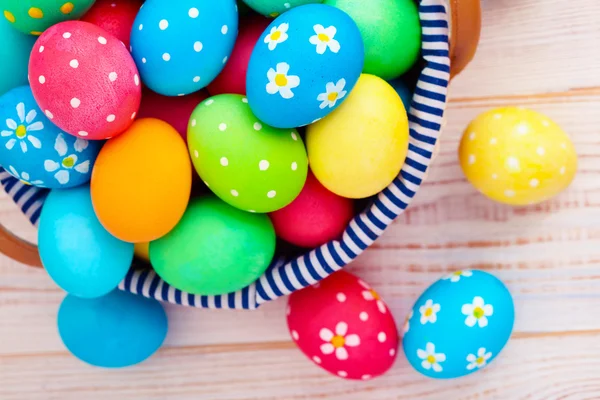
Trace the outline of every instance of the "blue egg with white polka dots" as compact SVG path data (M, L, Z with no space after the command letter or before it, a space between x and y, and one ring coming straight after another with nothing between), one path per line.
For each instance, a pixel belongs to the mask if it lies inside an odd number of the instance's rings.
M515 316L513 300L509 291L501 281L487 272L475 270L463 270L452 273L433 284L418 299L406 320L404 327L403 348L409 362L419 372L431 378L444 379L462 377L485 367L497 357L508 341L513 328Z
M360 32L352 18L338 8L320 4L310 4L294 8L275 19L262 35L253 50L248 68L246 85L249 104L254 114L266 124L279 128L292 128L308 125L326 116L342 104L356 83L362 71L364 62L364 46Z
M89 181L91 177L92 168L103 142L86 140L69 135L53 124L35 102L30 86L21 86L10 91L0 97L0 164L12 175L26 184L48 188L68 188L81 185Z
M157 93L167 96L183 96L200 90L214 80L223 69L233 49L238 31L238 14L235 0L208 1L204 0L179 0L175 1L155 0L147 0L140 10L133 25L130 39L132 55L138 67L143 83Z

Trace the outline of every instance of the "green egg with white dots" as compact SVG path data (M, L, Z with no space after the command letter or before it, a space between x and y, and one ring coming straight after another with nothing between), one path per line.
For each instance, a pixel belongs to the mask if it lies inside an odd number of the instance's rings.
M212 97L199 104L192 114L188 127L188 146L194 166L200 177L211 190L222 200L239 209L250 212L266 213L278 210L291 203L299 194L306 180L308 169L308 160L305 146L299 133L294 129L279 129L261 123L252 112L245 97L231 93Z

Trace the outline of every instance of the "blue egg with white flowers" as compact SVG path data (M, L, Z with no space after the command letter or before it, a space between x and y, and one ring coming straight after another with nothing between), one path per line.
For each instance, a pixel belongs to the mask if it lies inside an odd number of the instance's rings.
M64 344L71 353L81 360L94 366L108 368L119 368L135 365L147 359L157 351L164 341L168 328L167 316L162 306L158 301L129 293L116 290L102 297L93 299L83 299L68 294L60 305L57 321L59 334Z
M364 46L360 32L352 18L338 8L321 4L310 4L294 8L275 19L262 35L253 50L248 68L246 85L248 102L255 115L266 124L279 128L293 128L308 125L324 117L341 105L357 82L363 68L364 60Z
M496 277L486 272L477 270L462 270L450 274L430 286L418 299L406 320L404 327L403 348L409 363L419 372L431 378L446 379L464 376L486 367L498 356L510 338L514 323L515 313L512 296L504 284Z
M90 180L93 166L102 145L101 141L89 141L69 135L53 124L35 102L30 86L22 86L11 90L0 97L0 163L11 175L27 184L47 188L68 188L84 184Z
M208 1L204 0L181 0L175 1L147 0L138 13L132 28L130 41L132 55L139 70L143 83L155 92L167 96L183 96L200 90L214 80L224 67L234 47L238 30L238 14L235 0Z

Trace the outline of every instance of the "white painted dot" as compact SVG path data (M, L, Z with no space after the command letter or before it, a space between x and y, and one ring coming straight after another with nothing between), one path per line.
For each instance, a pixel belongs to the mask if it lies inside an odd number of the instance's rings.
M71 106L74 108L78 108L80 106L81 102L78 98L72 98L70 101Z
M70 61L69 65L73 68L78 68L79 64L78 60L74 59Z
M116 116L112 114L110 115L108 115L106 119L108 123L109 122L114 122L116 118Z
M136 112L133 112L131 116L131 120L135 119L136 115L137 115Z
M191 126L194 127L196 126L197 122L197 120L196 119L192 119L191 122Z
M267 195L268 198L274 198L276 195L276 191L272 190L268 192Z
M258 122L255 122L253 126L254 130L259 131L262 129L262 124Z
M468 164L471 165L475 163L476 159L475 155L471 154L468 157Z
M520 164L519 160L515 157L514 156L510 156L506 158L505 164L506 166L509 170L517 172L520 171Z
M225 123L221 123L218 128L221 131L225 131L227 129L227 125Z
M196 52L199 52L203 49L203 45L200 41L196 41L193 46L193 47Z
M143 30L143 24L140 24L138 27L138 28L140 31Z
M270 165L269 161L265 160L261 160L259 163L259 169L262 171L266 171L269 167Z
M363 311L359 315L360 320L363 321L367 321L369 317L368 313L367 313Z
M338 376L343 377L347 377L348 375L346 371L338 371L337 374Z
M490 139L490 145L494 145L497 144L497 139L494 137Z
M169 25L168 21L165 19L164 19L159 22L159 26L160 30L164 30L163 31L167 29Z
M227 34L228 30L228 26L227 25L223 25L221 29L221 33L224 35Z
M142 63L146 64L145 63L147 62L146 58L142 58Z
M205 104L207 106L209 106L213 104L214 102L214 100L212 99L210 99L206 101Z
M196 150L194 150L194 156L195 158L199 158L199 152Z
M242 99L243 104L244 103L248 103L248 99L245 97L243 98Z
M535 178L534 178L529 181L529 185L534 188L538 186L539 184L539 180Z
M88 136L88 132L84 131L80 131L79 130L78 135L84 137Z
M536 153L541 156L543 156L545 153L545 149L541 146L536 149Z
M107 39L101 36L99 37L97 38L99 39L97 39L100 44L105 45L107 44Z
M378 341L382 343L386 341L387 337L388 336L384 333L386 332L379 332L377 337Z
M508 189L504 191L505 196L508 197L514 197L516 193L514 192L516 191Z
M171 58L171 57L169 53L165 53L162 55L162 59L165 61L169 61Z
M321 361L320 357L316 356L313 356L312 359L315 363L320 364L321 364L322 361Z
M223 166L228 166L229 164L228 159L226 157L222 157L220 160L220 164Z
M295 341L298 341L299 339L299 335L297 331L293 330L292 329L291 334L292 336Z
M40 75L38 79L40 84L44 84L46 81L45 77L42 75Z
M366 374L362 376L361 379L364 380L368 380L372 378L371 375Z
M495 173L494 173L491 175L492 179L496 180L498 177L499 176Z
M68 39L71 37L71 33L70 32L66 32L63 34L63 38Z
M294 131L293 133L292 131L291 136L294 141L297 141L298 137L297 139L297 135Z
M291 167L292 170L295 171L297 170L297 166L298 168L297 162L292 162Z
M190 8L190 10L188 12L189 17L194 19L198 17L199 15L199 10L197 8L193 7L194 8Z
M200 80L200 76L196 76L193 78L193 82L198 83Z
M140 82L139 77L136 73L134 76L134 82L136 86L139 86Z
M53 115L49 110L45 110L45 114L48 118L52 120L54 116Z
M564 175L566 171L566 167L564 166L562 166L559 171L561 175Z
M470 141L471 140L473 140L477 137L476 136L475 132L471 132L469 136Z
M230 191L231 195L235 197L238 197L239 195L239 193L235 190L234 189Z
M42 53L44 51L45 47L44 46L40 46L39 49L39 53Z
M392 348L392 349L389 350L389 354L390 356L394 356L396 354L396 350Z
M523 135L528 133L529 130L528 125L524 124L519 124L517 128L517 131L518 133Z
M337 293L336 298L339 302L345 302L346 300L346 296L345 294L340 292L341 293Z
M109 73L109 80L112 82L116 81L116 80L118 76L116 72L113 72Z
M226 58L225 56L222 62L224 65L227 61L228 59L227 55Z

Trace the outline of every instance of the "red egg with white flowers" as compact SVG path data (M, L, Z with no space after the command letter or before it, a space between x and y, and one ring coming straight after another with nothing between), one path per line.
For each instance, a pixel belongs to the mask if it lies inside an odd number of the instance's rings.
M319 283L305 289L292 293L289 298L287 313L287 323L292 338L302 352L314 363L332 374L346 379L361 380L368 380L381 375L391 368L395 360L399 343L399 339L395 322L387 306L375 291L366 283L357 277L345 271L338 271Z
M122 42L102 29L90 23L79 21L67 21L51 27L42 34L33 47L29 64L29 75L32 91L36 101L49 119L60 128L69 134L91 140L99 140L111 138L125 131L133 122L139 109L141 98L141 83L135 63Z
M127 48L129 48L130 42L130 35L133 24L139 10L143 4L143 0L97 0L81 19L83 21L89 22L100 27L108 32L124 43Z

